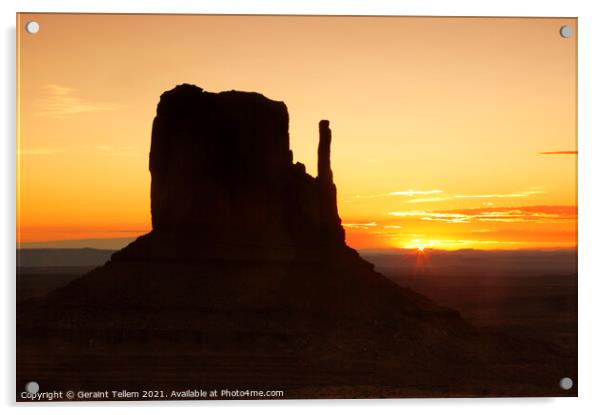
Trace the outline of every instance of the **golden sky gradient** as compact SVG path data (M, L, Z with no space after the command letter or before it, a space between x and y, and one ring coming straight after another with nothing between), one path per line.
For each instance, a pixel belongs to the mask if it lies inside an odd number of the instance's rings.
M559 37L559 27L568 23L577 33L577 19L347 17L24 14L18 15L18 242L132 237L150 230L148 154L152 121L160 93L186 81L213 92L233 89L260 92L272 99L285 101L289 109L291 144L296 160L305 163L310 174L315 174L319 119L330 119L333 132L332 164L338 189L339 209L351 246L358 248L410 247L505 249L576 246L576 150L576 35L568 39ZM30 19L41 23L38 35L27 34L23 28Z

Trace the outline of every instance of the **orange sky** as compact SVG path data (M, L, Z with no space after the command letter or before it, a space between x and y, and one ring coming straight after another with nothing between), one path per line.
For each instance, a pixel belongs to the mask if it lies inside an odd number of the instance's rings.
M430 18L102 15L21 14L18 18L18 242L133 237L150 230L148 154L152 121L160 93L182 82L194 83L209 91L236 90L258 91L272 99L285 101L289 109L291 144L296 160L305 163L310 174L316 174L317 121L329 118L333 132L332 164L338 189L339 209L351 245L357 248L410 247L505 249L576 246L576 36L565 40L557 34L562 24L577 25L576 19ZM31 19L40 22L39 34L26 34L24 24Z

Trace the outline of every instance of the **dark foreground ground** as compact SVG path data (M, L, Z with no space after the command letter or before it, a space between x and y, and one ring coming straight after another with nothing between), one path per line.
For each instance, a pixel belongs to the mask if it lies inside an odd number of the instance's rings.
M558 346L570 354L577 355L577 259L575 250L534 251L530 252L487 252L466 250L453 253L428 251L419 258L415 252L365 252L364 257L376 265L376 269L398 284L425 295L439 304L458 310L466 320L483 331L498 332L527 337Z
M470 253L452 258L431 253L426 264L423 258L417 268L415 253L368 252L362 255L377 265L376 269L403 287L407 287L459 312L477 331L466 330L452 315L449 325L443 316L441 325L406 323L418 337L404 338L391 344L398 351L391 353L382 346L386 341L378 340L378 349L362 344L346 346L355 327L340 325L341 333L314 333L316 340L302 345L286 336L273 336L268 329L263 337L255 332L246 335L238 330L237 339L217 340L220 344L246 345L247 353L215 346L216 337L202 338L193 328L201 324L205 327L212 324L197 321L211 315L185 306L170 318L180 321L171 333L155 333L150 342L148 330L112 331L110 345L94 342L95 334L81 330L81 338L63 342L54 330L50 339L42 332L28 336L28 341L17 345L17 400L26 400L19 396L23 384L32 379L40 383L43 391L71 389L89 391L105 390L153 391L148 398L182 398L171 394L192 390L217 391L217 398L254 398L250 396L223 395L224 391L283 391L277 398L335 398L511 396L576 396L578 390L563 391L557 386L561 377L570 376L576 381L577 313L577 281L572 254L565 253L537 260L532 257L484 257ZM24 261L17 273L17 303L41 296L68 283L93 268L108 253L104 252L86 263L71 267L65 258ZM379 331L365 331L359 324L354 336L360 339L378 335ZM156 309L142 312L139 320L161 319ZM243 321L234 307L228 310L233 321ZM78 368L89 368L86 376L77 376ZM436 343L446 338L444 346ZM217 324L227 324L227 318Z

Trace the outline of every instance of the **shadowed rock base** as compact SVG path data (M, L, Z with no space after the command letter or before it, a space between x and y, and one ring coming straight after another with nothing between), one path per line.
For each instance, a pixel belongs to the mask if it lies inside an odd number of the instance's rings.
M571 360L544 345L513 338L481 335L470 328L455 312L441 308L413 292L398 287L369 269L351 265L298 263L221 263L217 261L200 266L196 263L108 263L65 288L30 304L19 312L18 385L35 378L46 390L148 389L183 390L190 388L284 390L285 398L463 396L551 396L575 394L559 390L557 381L572 369Z

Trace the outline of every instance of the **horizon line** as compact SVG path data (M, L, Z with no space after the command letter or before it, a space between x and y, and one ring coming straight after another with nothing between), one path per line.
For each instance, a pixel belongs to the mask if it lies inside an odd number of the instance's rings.
M115 238L90 238L72 239L56 240L16 242L16 250L29 249L84 249L107 250L112 250L116 251L122 249L128 244L136 239L140 236ZM568 246L537 246L509 248L485 248L467 247L450 249L442 247L424 247L424 251L443 251L448 252L465 251L469 250L474 251L485 251L489 252L498 251L514 252L519 251L549 251L572 250L578 250L578 244ZM346 244L357 251L416 251L418 248L409 248L396 246L382 247L365 247L357 248ZM125 244L120 247L97 247L86 245L86 242L104 243L117 242L122 242ZM46 247L42 246L30 247L27 245L62 244L76 244L81 242L81 246L67 246L69 247L53 246Z

